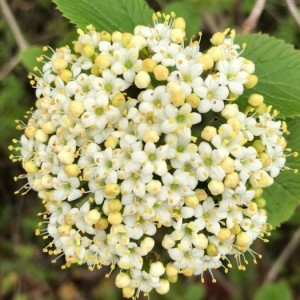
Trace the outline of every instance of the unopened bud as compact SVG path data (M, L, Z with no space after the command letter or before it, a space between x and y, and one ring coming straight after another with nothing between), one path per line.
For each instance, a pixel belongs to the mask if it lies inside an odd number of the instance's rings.
M156 80L160 81L164 81L167 80L168 76L169 76L169 72L168 68L163 65L160 64L156 66L153 71L154 75Z
M248 99L249 106L250 105L254 107L259 107L264 101L264 97L260 94L251 94L249 98Z
M111 184L107 184L104 189L104 193L108 196L112 196L113 197L117 196L120 192L120 187L119 185L114 183L109 183Z
M222 181L218 181L213 179L208 183L208 189L210 190L211 194L215 196L223 193L224 191L224 185Z
M100 219L101 216L98 210L97 209L93 209L91 210L84 215L84 219L87 224L92 225L96 224Z
M217 134L217 129L215 127L211 126L207 126L202 130L201 134L201 136L204 140L208 141L211 141Z
M64 167L64 169L65 173L69 176L71 177L75 177L79 175L81 171L78 165L76 164L69 164Z
M203 66L203 70L206 70L204 71L211 69L214 65L214 60L212 56L208 54L204 54L199 57L198 62L202 64Z
M218 255L219 253L218 247L213 243L209 243L206 249L206 252L208 256L213 257Z
M144 71L139 71L141 72L138 72L135 78L134 82L137 88L142 89L147 88L151 81L151 79L148 73Z
M159 282L159 287L158 287L155 289L157 293L162 295L168 293L170 289L170 284L168 280L166 279L160 279Z
M129 286L130 284L130 277L127 273L121 272L116 276L115 283L115 285L119 288L124 288Z

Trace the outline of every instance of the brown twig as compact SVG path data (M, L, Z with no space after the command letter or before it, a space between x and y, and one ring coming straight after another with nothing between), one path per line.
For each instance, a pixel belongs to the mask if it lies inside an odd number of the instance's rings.
M285 0L286 3L289 11L291 15L297 24L299 27L300 25L300 15L299 15L297 7L294 1L295 0Z
M11 11L11 10L6 1L7 0L0 0L0 6L3 14L14 36L20 50L23 50L27 48L28 46L28 44L20 29L16 20L15 17Z
M281 268L286 262L289 258L291 254L296 248L300 242L300 226L295 232L293 235L292 239L290 240L288 244L279 256L269 271L264 281L264 284L267 284L273 282L276 278Z
M16 55L10 59L9 62L4 65L0 71L0 81L2 81L14 68L20 61L20 59L18 55Z
M243 32L244 34L248 34L252 32L256 27L259 19L264 9L266 2L266 0L256 0L256 2L252 9L251 13L250 14L243 24Z

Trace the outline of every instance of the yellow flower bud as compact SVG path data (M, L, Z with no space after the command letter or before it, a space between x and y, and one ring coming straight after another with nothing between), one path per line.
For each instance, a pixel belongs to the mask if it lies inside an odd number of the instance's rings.
M236 237L236 245L239 247L248 247L250 244L251 243L251 239L249 235L245 232L240 232Z
M201 135L202 138L207 141L211 141L217 134L217 131L215 127L211 126L207 126L202 130Z
M81 171L78 165L76 164L69 164L65 166L64 169L65 172L68 176L75 177L79 175Z
M108 222L112 225L120 225L122 223L123 219L123 217L121 213L119 212L111 212L110 214L109 212L108 218Z
M213 243L209 243L206 249L206 252L208 256L213 257L218 255L219 253L218 247Z
M199 197L198 199L197 195L189 195L191 196L186 196L184 199L184 203L189 207L195 208L199 203Z
M232 233L230 229L226 228L221 228L217 236L219 240L224 242L225 241L229 240L232 235Z
M103 70L109 67L110 65L110 55L105 53L101 53L103 54L99 54L95 59L95 65L101 70Z
M123 37L122 33L118 31L114 31L112 34L112 42L121 42Z
M84 215L84 219L87 224L92 225L96 224L100 219L101 216L98 210L97 209L93 209L91 210Z
M52 66L55 71L59 71L67 68L68 64L68 63L65 59L57 57L53 59L52 60Z
M71 71L66 69L65 69L58 71L58 74L61 79L66 83L67 83L72 79L73 75Z
M248 89L252 88L257 85L258 81L258 77L256 75L250 74L249 76L248 74L247 80L248 81L244 84L245 88L250 88Z
M205 190L203 189L196 189L195 191L198 198L200 202L206 200L208 196Z
M142 68L144 71L149 73L154 71L154 69L157 65L157 64L154 60L150 58L147 58L143 60L142 64Z
M70 115L77 118L81 116L81 115L84 111L85 110L83 105L80 101L76 100L73 100L69 102L69 111Z
M200 103L200 98L194 93L192 93L186 97L186 102L190 104L193 107L191 108L196 108L198 107Z
M111 201L110 199L108 203L108 207L110 211L111 212L119 212L122 208L123 206L120 200L118 199L111 199Z
M249 98L248 99L249 106L250 105L254 107L259 107L264 101L264 97L260 94L251 94Z
M46 143L44 142L48 141L48 134L41 129L37 129L39 130L36 130L35 135L35 139L40 142L42 143Z
M168 68L160 64L156 66L153 71L154 75L156 79L156 80L160 81L164 81L167 80L168 76L169 76L169 72Z
M119 185L114 183L110 183L105 186L104 191L105 195L114 197L118 195L120 192L120 187Z
M133 298L135 294L135 290L134 288L130 286L127 286L122 289L122 293L124 298Z
M38 168L35 162L30 160L31 161L27 161L23 163L23 167L26 172L29 173L36 173L38 170Z
M180 43L184 42L185 36L186 35L184 30L180 28L172 28L170 34L170 38L172 42L180 44Z
M101 41L105 41L110 42L112 37L110 33L106 31L101 31L100 34L100 39Z
M218 61L223 59L224 55L221 50L217 47L211 47L207 52L207 54L211 56L214 61Z
M158 134L155 130L149 130L144 133L142 138L144 142L151 142L155 143L159 141L160 136Z
M157 288L155 289L157 293L162 295L168 293L170 289L170 284L168 280L163 278L159 280L159 287L155 287Z
M122 288L129 287L130 283L130 277L127 273L121 272L116 276L115 283L115 284L118 288Z
M107 147L108 149L108 147L113 149L117 147L115 146L117 146L119 142L118 138L117 138L114 136L109 136L106 140L104 144L106 148Z
M214 65L214 60L212 56L208 54L204 54L199 57L198 62L202 64L203 66L203 70L206 70L204 71L211 69Z
M161 190L161 186L162 188L161 182L158 180L152 180L146 185L146 189L148 193L149 192L152 195L158 195Z
M238 185L240 181L239 174L236 172L232 172L234 173L227 174L224 180L224 186L228 188L234 188L238 186L236 185Z
M36 134L37 128L35 126L31 125L27 125L25 129L25 132L24 132L26 136L26 137L30 138L34 138L35 136L35 132Z
M218 181L213 179L208 183L208 189L210 190L211 194L215 196L223 193L224 191L224 185L222 181Z
M125 98L124 94L120 93L115 93L112 98L111 101L113 106L114 105L116 107L120 107L124 105L125 103Z
M88 58L92 57L94 55L95 51L95 49L93 45L89 44L84 44L82 47L82 55Z
M151 79L148 73L144 71L139 71L141 72L138 72L135 78L134 82L137 88L142 89L147 88L151 81Z
M185 22L184 18L180 17L177 17L173 22L173 28L180 28L184 30L185 30L186 26L186 22Z

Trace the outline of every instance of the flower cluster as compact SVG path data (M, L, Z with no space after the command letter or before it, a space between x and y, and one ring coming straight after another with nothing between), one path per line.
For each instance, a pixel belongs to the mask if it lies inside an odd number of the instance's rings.
M244 253L248 252L256 260L257 255L250 247L257 237L265 240L270 229L266 222L267 216L264 206L263 189L271 185L284 166L286 159L285 123L275 119L276 115L265 103L262 95L252 94L245 105L237 105L240 95L257 84L254 63L242 57L243 48L234 43L234 30L228 30L214 34L211 39L212 46L204 53L200 51L200 41L193 40L185 46L185 21L171 14L162 16L158 13L153 16L153 27L138 25L133 34L117 32L98 32L90 25L85 32L78 30L79 36L72 49L68 46L53 50L48 47L44 51L52 51L51 55L38 58L44 65L39 75L30 75L31 84L36 88L36 109L29 111L27 123L18 125L24 132L14 149L20 150L20 157L12 154L12 160L21 160L26 174L19 177L28 179L23 189L37 191L46 208L38 233L52 240L43 251L65 258L64 268L74 264L86 264L91 269L109 266L111 270L119 269L115 281L116 286L122 289L125 298L137 298L141 292L148 295L153 288L160 294L168 293L170 283L176 282L180 273L186 276L199 275L204 280L203 273L208 270L215 282L212 270L221 267L226 271L233 266L228 258L234 257L239 269L244 270L247 263Z

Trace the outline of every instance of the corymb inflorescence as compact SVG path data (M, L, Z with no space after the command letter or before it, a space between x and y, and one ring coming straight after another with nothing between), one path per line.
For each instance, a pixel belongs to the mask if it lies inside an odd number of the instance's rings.
M37 233L50 240L44 251L64 261L63 268L74 264L87 265L89 269L109 267L108 275L114 274L116 286L122 289L125 298L136 298L141 294L149 294L153 288L160 294L168 293L170 283L176 282L179 275L189 276L198 275L204 280L203 273L208 271L215 282L213 270L222 267L226 272L235 265L242 271L247 263L245 253L251 256L255 262L260 255L251 250L252 243L258 238L266 241L269 234L263 189L273 184L274 178L284 169L288 148L283 134L287 131L285 123L276 119L276 112L266 105L262 95L253 93L245 104L238 101L244 90L254 87L258 80L254 63L242 56L244 47L234 43L235 32L230 29L214 34L211 39L212 47L201 53L200 39L187 42L184 20L173 15L162 15L158 13L153 16L153 26L138 25L133 33L97 32L93 26L88 26L86 32L78 29L78 39L72 45L53 50L47 47L51 54L39 57L44 66L29 78L36 91L36 107L27 113L28 123L18 122L18 128L24 131L19 141L14 141L12 160L21 161L26 173L18 178L26 178L21 194L33 188L42 200L45 208Z

